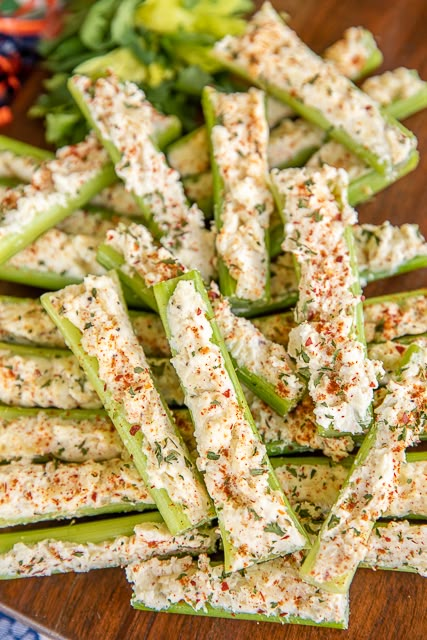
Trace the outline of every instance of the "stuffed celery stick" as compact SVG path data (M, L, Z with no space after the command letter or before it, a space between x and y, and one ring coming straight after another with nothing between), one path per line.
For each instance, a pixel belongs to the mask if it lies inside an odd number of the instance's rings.
M39 299L21 298L10 296L0 296L0 340L7 343L54 348L65 348L66 344L63 337L42 306ZM164 332L163 326L159 317L155 313L131 310L129 314L135 334L142 345L147 357L164 358L170 355L169 345Z
M307 542L306 536L279 487L268 459L265 448L260 440L214 317L204 285L197 272L191 272L178 278L155 285L154 290L159 309L171 347L173 357L172 362L179 376L185 395L185 400L193 419L198 452L198 468L203 472L206 485L215 505L224 546L226 572L235 571L275 556L290 553L305 546Z
M272 182L285 223L285 238L283 249L293 254L297 270L299 295L295 316L298 326L290 332L288 349L291 356L295 358L298 370L307 376L309 392L314 401L316 420L323 434L332 429L337 432L353 434L362 433L372 420L371 409L373 390L377 385L376 376L382 369L367 358L364 334L361 292L355 259L351 226L355 223L356 213L347 203L346 192L348 182L345 172L326 166L320 170L292 169L272 172Z
M176 257L190 268L198 268L206 280L212 276L213 236L205 227L203 214L195 205L189 207L177 172L168 166L164 154L159 151L153 141L153 107L145 98L144 94L134 83L128 82L121 84L114 77L100 78L94 82L83 76L73 76L69 82L69 89L111 156L117 174L123 181L127 190L133 193L143 212L146 223L165 247L170 249Z
M191 554L208 553L214 551L216 539L214 529L195 530L179 535L171 535L158 512L151 512L146 514L140 514L41 529L0 534L0 579L9 579L23 577L48 576L54 574L68 572L85 572L95 569L116 567L158 556L166 557L179 553Z
M424 426L426 417L427 387L425 374L427 363L427 349L413 345L402 359L401 366L391 378L386 388L384 399L375 411L375 422L365 438L339 494L312 548L305 559L301 569L302 577L327 591L342 593L347 592L358 565L363 560L367 550L367 541L372 531L375 521L387 511L397 491L395 483L405 459L404 452L405 448L417 442L419 432Z
M30 184L7 190L1 199L0 242L0 263L3 263L31 243L40 235L69 215L76 209L83 205L94 195L116 179L113 167L105 151L93 135L89 135L85 140L76 145L60 149L54 159L46 161L34 174Z
M402 120L419 111L427 107L427 82L421 79L416 70L400 67L393 70L387 71L380 75L373 76L364 81L362 85L362 89L387 111L390 115L400 120Z
M99 461L128 456L116 429L103 410L70 410L46 409L0 406L0 461L35 462L53 458L65 462L84 462L90 460Z
M73 354L69 350L40 348L4 343L0 343L0 401L9 405L19 405L31 407L56 407L65 409L86 408L99 408L101 403L91 383L87 378ZM167 359L155 359L149 359L149 365L159 388L163 394L166 402L171 405L182 405L183 395L173 368Z
M369 539L368 550L364 559L359 566L376 569L401 571L419 574L427 578L427 557L425 551L427 544L427 524L415 524L402 521L377 524Z
M213 173L215 222L217 230L216 243L220 288L224 295L246 301L257 301L269 298L269 273L268 228L274 205L268 182L267 144L268 133L263 92L252 88L247 92L231 94L221 93L210 87L205 87L202 103L210 140L211 162Z
M157 505L171 532L176 533L193 527L212 518L212 511L209 498L167 407L156 388L143 350L137 340L128 317L117 278L112 275L98 277L88 276L81 285L74 285L54 294L45 294L42 298L42 303L63 334L97 392Z
M226 565L211 562L203 553L197 561L188 556L181 558L175 557L168 560L153 559L129 566L126 570L127 578L133 588L132 606L138 609L214 617L294 624L301 624L337 628L348 628L348 595L324 593L302 580L295 565L287 558L281 558L249 567L243 572L237 572L225 577Z
M327 131L330 136L350 149L381 174L387 174L395 167L405 162L416 146L416 139L392 118L382 113L379 105L356 87L332 65L325 62L310 50L282 20L269 3L264 3L263 7L252 17L243 36L227 36L214 46L215 55L231 70L250 80L274 96L290 105L299 114Z
M117 458L101 462L88 461L81 463L61 463L57 461L32 464L11 463L0 466L0 481L3 489L0 495L0 527L6 527L46 520L79 518L84 516L155 509L154 502L134 465L127 461Z

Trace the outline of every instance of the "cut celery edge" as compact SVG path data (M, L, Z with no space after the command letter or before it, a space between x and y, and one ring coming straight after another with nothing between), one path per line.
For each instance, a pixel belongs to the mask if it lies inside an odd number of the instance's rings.
M214 618L220 618L242 620L247 620L261 622L273 622L283 624L288 624L305 625L323 628L348 629L348 620L347 618L341 622L324 622L318 623L309 619L296 616L270 616L262 614L240 613L235 613L218 608L213 607L209 604L205 604L206 610L196 610L186 603L179 603L171 605L166 609L158 610L146 607L134 597L131 600L131 607L139 610L160 613L192 615Z
M403 120L420 111L427 107L427 82L425 85L419 92L407 98L401 98L394 101L385 107L386 111L392 116L398 120Z
M202 105L208 134L212 176L213 184L214 219L217 230L220 231L223 225L222 214L225 187L218 164L215 159L211 136L212 130L218 122L214 107L207 90L204 90L202 94ZM248 306L254 303L268 303L270 296L270 278L268 264L267 265L267 275L264 290L264 294L259 300L253 301L241 299L235 296L236 290L237 282L232 276L222 257L217 255L217 268L219 279L219 285L221 293L230 299L230 303L243 304L241 305ZM268 260L270 251L269 246L269 229L265 229L264 238L266 250L266 259Z
M386 269L379 271L374 271L368 270L359 272L361 280L367 282L367 283L386 278L396 275L414 271L420 269L427 267L427 255L418 255L403 263L394 269Z
M252 318L285 310L295 305L298 299L298 291L284 293L283 297L269 301L245 301L231 297L230 302L232 310L235 315L248 318Z
M51 159L55 156L53 152L40 148L4 135L0 135L0 150L9 151L15 155L20 156L27 156L42 161Z
M208 310L207 319L211 323L212 333L212 342L218 346L225 363L225 367L237 396L238 403L243 412L243 417L249 424L254 434L260 439L259 435L242 390L222 336L217 325L202 278L197 271L191 271L177 278L162 282L153 287L155 297L158 305L159 313L163 323L168 340L171 340L171 329L168 322L167 313L167 305L179 282L189 280L193 282L196 290L201 296ZM224 546L225 570L229 572L233 561L233 557L237 551L232 545L228 531L225 529L221 513L217 515ZM306 533L290 506L286 496L283 496L287 507L289 517L306 540L308 545L310 544ZM279 483L274 473L271 465L268 460L269 474L269 485L271 489L279 491L284 495ZM172 354L176 354L172 348ZM184 395L186 389L183 387Z
M95 419L99 417L107 417L106 412L102 409L74 409L68 410L52 408L20 407L1 405L0 403L0 420L9 421L29 417L35 417L41 413L51 417L57 417L66 420L75 421L79 421Z
M389 175L382 175L375 171L369 170L356 179L350 181L349 186L348 195L349 203L354 206L364 202L380 191L389 186L415 169L419 162L419 154L417 150L413 150L408 157L406 161L394 167L392 171Z
M231 355L231 360L233 364L239 380L250 390L272 408L279 415L284 416L298 404L305 391L304 387L300 395L291 400L286 399L280 396L277 392L274 385L270 383L262 377L253 373L245 367L238 366Z
M135 526L142 523L162 523L163 519L159 513L155 511L145 513L81 523L73 523L65 525L40 529L33 529L22 531L0 533L0 553L4 553L12 549L15 544L22 543L26 545L32 545L44 540L58 540L77 544L81 543L86 544L90 543L96 544L122 536L133 536Z
M82 206L95 195L104 188L116 181L116 178L113 166L108 162L97 174L81 186L76 196L67 198L67 204L64 206L57 205L38 213L36 218L23 225L19 231L9 233L0 239L0 265L17 253L33 242L36 238L69 215L75 210Z
M142 277L135 272L130 276L122 267L125 263L124 256L111 247L105 244L101 244L97 250L97 261L108 270L112 269L116 270L121 281L127 288L133 292L135 298L141 301L144 306L157 312L157 307L154 295L152 289L147 287Z
M83 280L77 277L69 276L50 271L40 271L23 267L13 267L5 263L0 266L0 279L7 281L35 287L48 290L55 290L60 289L68 285L78 283Z
M51 293L41 295L41 302L48 313L63 335L99 396L106 410L119 433L124 444L131 455L135 466L143 479L165 522L170 532L175 534L180 533L195 526L185 513L180 505L173 502L165 489L150 488L150 479L146 471L146 457L143 451L144 441L143 435L139 429L134 435L130 435L131 425L126 418L120 403L113 399L111 392L104 389L104 384L98 374L98 362L96 358L87 354L81 343L82 333L67 318L63 318L56 310L51 301ZM166 404L163 402L164 409L173 423L173 418ZM208 516L200 524L208 521L213 516ZM176 435L181 439L178 430Z

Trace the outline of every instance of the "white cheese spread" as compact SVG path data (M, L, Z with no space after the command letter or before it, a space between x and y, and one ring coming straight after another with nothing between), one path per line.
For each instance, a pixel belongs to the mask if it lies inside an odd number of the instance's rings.
M98 375L111 399L122 408L124 416L130 425L130 437L140 431L143 435L143 453L146 459L146 473L150 480L150 488L165 489L173 502L181 505L190 520L196 524L206 518L209 505L208 497L189 460L187 452L155 386L143 349L138 342L120 297L117 285L109 276L88 276L82 285L72 285L53 297L53 303L62 317L66 317L82 334L81 343L86 354L96 358L98 365Z
M8 405L31 407L56 407L64 409L85 408L100 408L102 405L95 391L88 381L84 373L73 355L66 355L46 357L33 355L27 356L0 349L0 401Z
M21 344L33 344L42 345L48 347L65 347L64 339L45 311L42 307L38 299L22 298L17 299L11 298L0 298L0 340Z
M320 169L326 164L337 168L344 169L347 173L350 181L354 181L371 171L370 167L366 163L340 143L334 140L329 140L322 145L309 159L306 164L307 167Z
M370 154L388 170L406 159L417 142L405 134L396 126L384 118L377 103L357 88L330 63L324 61L311 51L280 18L267 1L249 22L245 33L239 37L227 36L215 45L214 50L218 57L262 86L272 88L284 98L289 95L296 99L291 105L297 110L300 103L317 118L322 120L324 128L331 127L331 134L343 131L366 153Z
M89 460L101 461L113 458L126 457L122 443L114 426L107 417L94 415L92 418L74 419L65 415L54 415L46 413L41 410L35 415L25 415L6 420L0 416L0 459L9 461L14 460L24 463L38 457L51 456L66 462L83 462Z
M290 407L297 403L304 389L302 382L295 373L294 368L284 347L269 340L253 325L251 321L234 315L227 300L219 296L219 292L212 287L210 295L216 321L224 339L227 349L234 360L238 368L242 368L263 379L272 385L276 394L289 402Z
M370 407L373 397L373 390L377 385L377 375L382 371L379 365L368 360L362 334L364 328L356 325L356 313L361 301L360 295L354 293L357 277L351 255L347 228L356 221L356 213L347 203L347 176L342 170L327 166L318 171L305 169L292 169L272 172L273 183L283 201L283 209L286 222L283 250L291 252L297 261L299 274L299 296L294 317L300 324L290 331L288 349L297 366L308 378L308 389L315 403L314 411L318 425L324 429L352 433L361 433L371 421Z
M135 526L135 533L130 536L119 536L114 539L96 543L72 542L47 538L34 544L19 542L10 550L0 554L0 577L22 577L47 576L58 573L71 572L86 572L90 570L115 567L146 560L154 556L167 556L178 553L197 553L206 552L214 545L215 537L213 531L199 532L195 530L179 535L171 535L164 524L156 523L142 523Z
M417 72L403 67L400 67L390 71L387 71L381 75L373 76L363 82L362 89L378 103L384 107L399 100L407 100L422 91L426 91L426 83L419 76Z
M364 560L364 565L379 569L412 570L427 578L427 526L422 524L412 524L404 522L391 522L386 526L376 527L369 540L369 548Z
M21 233L38 215L56 207L66 207L70 199L78 196L82 187L99 173L108 162L108 155L92 133L85 140L75 145L59 149L54 159L44 162L35 172L30 184L7 190L0 203L0 239L11 233Z
M399 299L364 305L364 316L365 334L367 342L381 342L398 338L407 335L415 335L427 332L427 295L411 296L403 296Z
M123 181L127 189L143 200L162 236L161 243L189 268L199 269L206 280L212 276L213 235L205 228L203 215L196 205L188 206L178 172L167 165L164 154L157 149L152 140L154 133L152 118L154 109L146 99L144 94L134 83L128 82L120 84L113 77L101 78L94 82L83 76L73 76L73 82L82 93L88 105L91 115L103 138L113 144L120 154L121 158L115 167L117 174Z
M286 166L291 163L302 153L317 149L323 142L325 138L325 134L324 130L300 118L295 120L285 119L271 132L268 147L268 160L270 168Z
M51 462L44 464L25 464L13 463L0 466L0 482L3 489L0 495L0 526L8 526L14 524L51 519L81 517L90 514L90 510L107 508L110 512L117 511L130 511L138 505L152 505L153 501L148 493L144 483L133 465L120 459L114 459L102 462L65 463Z
M358 265L363 278L367 273L393 275L405 263L418 256L427 256L427 244L419 229L417 224L404 224L400 226L394 226L388 221L378 226L367 224L355 226L353 231L355 240L356 254Z
M223 94L211 89L207 89L210 102L214 111L216 123L211 130L212 152L221 182L220 200L217 204L220 209L220 223L216 240L217 252L225 264L231 276L236 282L235 297L250 300L264 299L268 277L269 263L265 237L274 205L268 184L267 144L268 138L268 128L265 116L264 93L252 88L247 93Z
M403 517L411 514L425 518L427 517L427 460L421 460L416 462L406 462L402 464L396 492L393 496L385 515L396 517Z
M356 79L364 69L375 48L375 43L371 34L362 27L359 26L346 29L341 39L337 41L325 50L323 54L323 58L328 61L333 63L340 73L352 79Z
M105 273L105 269L97 262L96 256L99 240L96 236L79 234L70 235L58 229L50 229L34 242L23 249L4 264L5 269L10 267L14 269L34 271L42 273L54 273L74 279L81 279L90 273L97 275Z
M327 438L319 435L315 421L313 401L307 394L292 412L282 417L277 414L259 398L254 397L249 400L249 405L258 430L263 441L267 444L277 443L290 450L294 447L307 447L314 450L320 450L327 456L335 460L339 460L346 457L354 449L354 442L350 436L344 436L332 438Z
M242 573L238 572L224 577L224 565L212 565L207 556L201 555L197 562L190 557L177 558L161 561L156 558L143 563L129 566L126 571L127 578L133 585L134 599L148 607L157 610L167 610L172 604L185 603L196 611L206 611L208 606L234 614L259 614L278 618L284 623L293 618L318 622L332 622L346 624L348 612L348 601L346 595L324 593L303 581L298 574L298 570L286 559L278 559L250 567Z
M141 217L141 210L131 193L127 191L122 183L119 182L104 189L91 200L92 205L106 208L120 214L132 217Z
M156 244L148 229L142 225L134 224L127 226L121 224L115 229L110 229L106 235L105 244L111 247L123 256L125 263L119 268L130 277L136 272L142 279L147 287L181 275L186 269L172 254L169 250Z
M235 571L277 554L287 554L305 545L304 537L296 527L289 515L289 509L280 491L270 488L270 471L265 448L248 419L226 367L226 362L219 346L212 341L213 331L206 315L210 311L192 281L180 281L170 299L167 308L167 316L171 334L171 347L174 354L172 361L185 390L185 401L191 412L194 422L198 453L197 464L204 477L207 488L215 504L220 523L234 549L231 570Z
M38 168L41 161L38 159L26 156L18 155L11 151L6 149L0 151L0 177L15 178L23 182L31 182L34 173Z

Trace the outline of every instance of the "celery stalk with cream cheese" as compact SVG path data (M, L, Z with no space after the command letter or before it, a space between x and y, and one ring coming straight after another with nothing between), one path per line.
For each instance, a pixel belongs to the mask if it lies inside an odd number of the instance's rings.
M289 506L278 484L248 408L214 317L204 285L197 272L190 272L178 278L155 285L154 290L159 309L171 347L173 364L179 376L185 395L185 401L193 418L198 454L197 463L215 505L224 546L226 572L235 571L275 556L289 553L306 546L306 536Z
M98 277L88 276L81 285L73 285L57 293L43 295L41 299L44 306L65 337L102 401L168 526L173 533L184 531L210 519L213 513L208 495L184 444L166 404L156 388L143 350L137 340L128 317L117 277L108 275Z

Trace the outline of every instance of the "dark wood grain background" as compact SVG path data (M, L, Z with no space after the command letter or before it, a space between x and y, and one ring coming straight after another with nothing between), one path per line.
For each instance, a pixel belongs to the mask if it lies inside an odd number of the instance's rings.
M217 640L221 639L250 640L321 640L341 638L348 640L419 640L427 638L427 581L416 575L359 570L351 587L351 606L350 627L348 632L296 626L283 627L275 624L220 620L133 611L129 604L131 590L121 569L77 575L72 574L38 579L27 579L0 583L0 607L18 612L41 628L49 629L53 637L75 640ZM346 27L362 24L374 33L384 54L385 61L382 70L405 66L418 69L422 78L427 79L427 0L340 0L273 0L274 7L290 14L292 27L318 52L339 38ZM359 216L362 222L380 223L389 218L393 223L418 222L423 233L427 234L426 208L427 186L427 111L410 118L406 123L418 136L421 161L416 171L368 203L360 207ZM14 123L1 132L35 144L42 144L43 134L39 124L26 119L25 114L39 87L40 75L36 74L28 82L16 101ZM372 295L427 286L427 274L424 270L371 285L365 293ZM20 291L17 285L8 285L8 291Z

